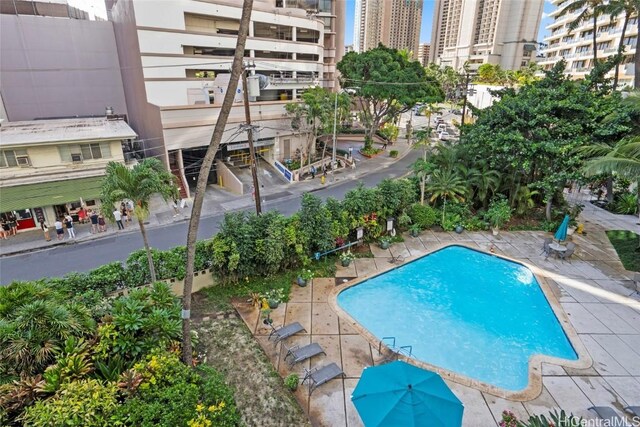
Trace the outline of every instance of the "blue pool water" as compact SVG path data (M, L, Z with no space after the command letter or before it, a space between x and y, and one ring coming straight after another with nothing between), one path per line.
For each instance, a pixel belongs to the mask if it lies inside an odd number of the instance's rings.
M528 381L528 361L533 354L542 354L572 360L578 358L531 271L522 265L459 246L451 246L347 289L339 294L337 301L340 307L378 338L392 336L396 338L396 346L411 345L414 357L431 364L504 389L516 391L526 388Z

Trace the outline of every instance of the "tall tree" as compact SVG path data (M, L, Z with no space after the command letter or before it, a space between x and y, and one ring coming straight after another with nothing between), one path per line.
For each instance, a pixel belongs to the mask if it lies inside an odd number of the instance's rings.
M185 364L192 365L192 351L190 314L194 271L195 251L197 239L197 235L204 197L209 174L214 158L222 138L233 103L240 76L243 71L243 60L246 40L248 35L253 0L244 0L237 38L235 53L231 69L231 74L225 96L215 126L208 149L203 159L197 182L193 206L187 234L187 248L186 271L182 302L183 306L182 315L183 320L182 329L183 333L182 342L182 359Z
M620 64L624 58L625 42L626 31L630 20L633 16L638 17L640 16L640 0L611 0L606 8L607 11L610 15L612 20L622 13L623 15L623 26L617 52L618 57L616 62L613 86L613 90L616 90L618 85L618 76ZM640 46L640 30L637 34L637 41L636 46ZM635 87L640 87L636 76ZM638 55L636 55L636 62L638 59Z
M558 5L562 8L558 16L561 16L581 10L577 17L570 23L569 30L572 31L579 27L582 23L587 21L590 19L592 22L593 68L597 65L597 23L598 17L607 12L607 5L604 0L565 0Z
M313 145L319 136L323 134L329 134L333 132L335 114L338 124L348 115L350 108L350 99L347 93L334 94L325 88L317 87L306 90L302 95L302 101L295 101L287 104L285 107L287 114L292 118L291 125L294 130L307 132L308 138L307 143L308 163L310 164ZM337 102L337 112L335 108L336 96L338 97Z
M433 202L441 198L443 202L442 222L444 223L446 210L447 199L463 201L466 194L467 189L464 182L453 169L448 168L435 170L431 175L429 184L427 188L431 193L430 201Z
M337 65L341 75L340 80L343 87L354 88L356 96L360 103L363 120L368 128L367 133L368 137L372 138L385 117L394 117L403 112L407 111L421 101L436 102L444 98L438 82L427 76L425 70L419 62L409 60L398 51L381 45L364 53L348 52Z
M174 176L166 170L160 161L155 158L145 159L131 169L121 163L115 162L109 162L106 168L106 175L102 183L101 198L102 204L108 207L103 213L107 217L113 219L113 209L115 205L126 199L132 200L134 207L134 214L137 219L148 259L151 281L156 282L156 275L151 251L147 236L144 220L148 217L150 200L153 195L158 194L166 201L171 198L176 197L178 192Z

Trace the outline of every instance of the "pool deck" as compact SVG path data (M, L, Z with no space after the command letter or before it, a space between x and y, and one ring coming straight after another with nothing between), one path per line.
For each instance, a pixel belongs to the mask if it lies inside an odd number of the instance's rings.
M374 258L358 258L347 268L339 266L335 278L316 278L310 287L293 286L290 301L271 312L275 326L299 321L307 330L285 340L284 345L319 343L327 353L290 368L284 360L285 346L268 341L269 330L262 322L258 310L247 304L236 304L236 308L282 377L294 371L303 376L303 369L335 362L345 372L345 378L337 378L317 388L310 397L306 385L296 390L296 396L314 426L363 426L350 398L364 367L380 363L377 345L371 343L351 325L349 319L341 318L332 308L330 302L343 278L356 280L390 269L390 255L403 254L405 258L412 259L447 245L456 243L488 252L492 245L496 253L539 268L537 275L547 282L593 361L592 366L582 369L568 368L548 363L542 363L542 392L534 398L524 401L509 400L448 380L448 384L465 405L463 426L475 427L496 426L503 410L511 410L521 419L558 408L592 420L595 416L588 408L592 406L610 406L621 416L631 417L623 411L626 406L640 406L640 297L631 280L632 274L624 269L598 221L587 222L588 235L572 237L578 247L570 263L541 256L542 243L548 233L527 231L502 233L497 237L485 232L442 233L424 232L417 238L405 237L405 242L393 244L387 251L371 245Z

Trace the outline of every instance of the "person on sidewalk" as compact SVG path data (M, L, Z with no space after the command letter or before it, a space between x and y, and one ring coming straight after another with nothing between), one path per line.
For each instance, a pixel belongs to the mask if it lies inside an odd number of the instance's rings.
M106 226L106 222L104 216L100 213L98 216L98 231L101 232L106 232L107 228Z
M124 230L125 228L122 222L122 216L118 208L116 208L113 213L113 215L118 227L118 230Z
M47 224L45 223L44 219L40 219L39 221L41 229L43 232L45 239L47 242L51 241L51 238L49 232L49 228Z
M9 219L9 223L11 230L11 235L17 235L17 219L15 215L14 214L10 214Z
M68 214L67 214L64 219L64 223L65 225L70 238L74 238L76 237L73 223L73 218Z
M96 211L90 210L89 211L89 217L91 224L91 234L96 234L98 231L98 215Z
M134 204L132 200L128 200L126 201L127 217L129 222L132 222L132 218L134 210Z
M312 165L310 169L310 171L312 179L315 179L316 171L316 170L315 166Z
M6 219L3 217L0 222L0 238L3 239L7 240L10 233L11 229Z
M174 211L174 213L173 217L179 216L180 214L180 212L178 208L178 200L174 198L172 203L172 207Z
M57 236L57 240L63 240L64 238L64 234L63 221L62 223L63 218L62 216L58 218L54 224L56 231Z

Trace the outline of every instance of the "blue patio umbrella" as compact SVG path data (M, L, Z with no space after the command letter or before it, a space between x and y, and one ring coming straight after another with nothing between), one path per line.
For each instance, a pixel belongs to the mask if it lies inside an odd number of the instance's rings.
M462 423L463 412L464 408L461 402L453 393L439 375L433 372L422 369L401 361L395 361L390 363L372 367L365 368L351 398L363 422L366 427L383 426L397 426L460 427Z
M570 218L568 214L567 214L560 225L555 234L554 237L557 241L562 241L566 240L567 236L567 231Z

